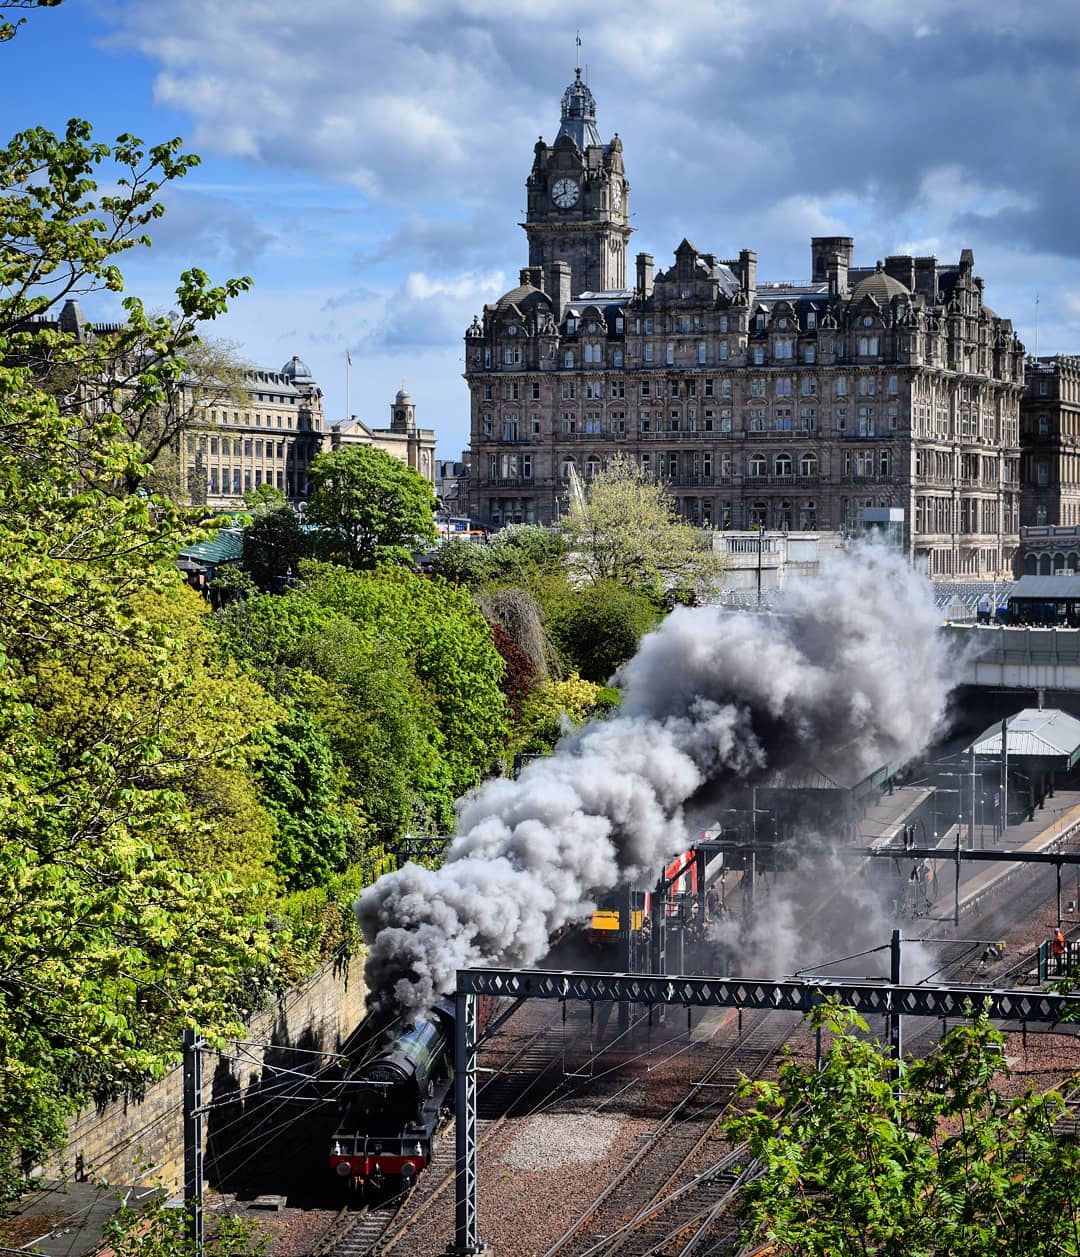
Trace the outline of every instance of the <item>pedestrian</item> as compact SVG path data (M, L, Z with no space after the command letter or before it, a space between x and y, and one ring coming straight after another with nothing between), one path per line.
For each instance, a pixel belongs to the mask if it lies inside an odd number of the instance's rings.
M1052 939L1051 949L1054 960L1056 973L1060 975L1064 969L1064 961L1066 948L1065 939L1062 929L1058 926L1055 930Z

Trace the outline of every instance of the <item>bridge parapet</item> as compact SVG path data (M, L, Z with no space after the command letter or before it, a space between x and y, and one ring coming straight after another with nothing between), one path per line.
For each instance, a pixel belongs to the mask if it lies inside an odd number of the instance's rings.
M958 668L961 684L993 688L1028 690L1080 690L1080 629L950 624L940 630L957 650L960 660Z

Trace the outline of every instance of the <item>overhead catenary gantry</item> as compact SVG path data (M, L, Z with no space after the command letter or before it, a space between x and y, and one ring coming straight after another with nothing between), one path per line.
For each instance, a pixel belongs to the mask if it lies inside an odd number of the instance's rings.
M957 986L820 979L769 980L746 978L715 978L486 968L457 971L455 1048L456 1188L455 1239L446 1252L452 1257L471 1257L486 1250L479 1238L477 1202L476 1081L476 1002L478 996L592 1001L713 1008L724 1007L806 1012L830 998L863 1014L888 1017L894 1028L902 1015L960 1019L973 1010L984 1011L997 1020L1049 1023L1080 1019L1080 996L974 986Z

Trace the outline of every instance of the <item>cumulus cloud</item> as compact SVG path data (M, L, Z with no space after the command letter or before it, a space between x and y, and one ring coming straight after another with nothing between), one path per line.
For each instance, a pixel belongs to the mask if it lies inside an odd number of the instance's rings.
M535 136L555 137L562 89L572 76L577 27L604 137L618 131L624 141L635 248L652 252L663 265L683 235L724 257L754 247L762 279L805 277L813 232L855 235L858 265L900 250L906 241L927 241L948 262L971 245L992 306L1013 318L1030 344L1029 289L1042 282L1038 267L1076 268L1080 234L1072 208L1080 191L1072 123L1080 104L1080 32L1070 0L1019 8L1002 0L834 0L810 6L791 0L674 6L659 0L585 14L565 0L539 7L520 0L494 7L471 0L319 0L291 9L259 0L223 7L208 0L144 0L106 10L111 46L139 52L156 65L156 101L193 119L192 148L277 177L282 173L349 190L375 214L339 261L391 292L410 273L504 272L512 279L527 257L519 228ZM204 228L211 248L238 250L245 243L241 218ZM1043 326L1069 329L1071 316L1045 298ZM1000 282L1017 256L1033 262L1031 281ZM319 237L320 217L296 218L295 238ZM452 311L436 302L430 328L450 327ZM259 228L280 244L289 234L259 216ZM478 294L456 336L491 292Z

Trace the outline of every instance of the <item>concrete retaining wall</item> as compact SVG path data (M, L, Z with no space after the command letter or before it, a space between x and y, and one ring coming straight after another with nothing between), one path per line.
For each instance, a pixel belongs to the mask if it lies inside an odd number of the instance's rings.
M69 1143L63 1156L44 1170L45 1178L99 1179L113 1185L154 1184L174 1191L183 1183L182 1068L178 1065L150 1088L143 1099L115 1101L100 1111L92 1107L81 1111L69 1124ZM366 989L362 976L363 958L324 967L306 984L287 993L274 1007L256 1016L248 1026L247 1041L271 1044L271 1049L231 1044L227 1051L228 1092L239 1102L260 1086L266 1065L276 1064L295 1069L302 1061L311 1069L321 1058L308 1053L335 1052L363 1018ZM209 1052L204 1055L203 1101L221 1089L221 1059ZM290 1048L305 1049L300 1055Z

